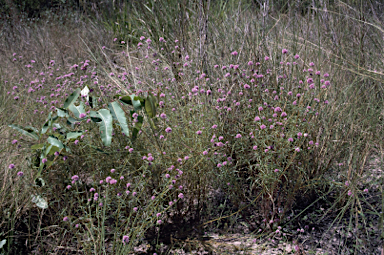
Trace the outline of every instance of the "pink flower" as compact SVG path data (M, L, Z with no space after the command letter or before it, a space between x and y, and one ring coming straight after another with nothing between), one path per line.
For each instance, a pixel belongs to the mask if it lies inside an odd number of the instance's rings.
M74 181L75 181L79 180L79 176L77 175L75 175L70 178Z
M165 129L166 133L169 133L173 130L169 127L168 127Z
M264 60L265 58L265 61L268 61L270 58L267 56L265 56Z
M12 169L16 166L14 164L10 164L9 167L9 169Z
M64 223L65 222L69 221L69 219L66 215L63 219Z
M25 174L21 171L20 171L16 174L21 177L22 176Z
M263 123L260 127L260 129L265 129L266 127Z
M254 147L253 145L253 150L256 150L257 148L256 144Z
M123 241L124 245L129 242L129 236L125 235L124 237L123 235Z
M282 54L284 54L288 53L288 50L286 49L282 49Z
M238 55L238 52L237 51L234 51L230 54L234 56Z
M181 199L185 198L184 197L183 193L181 193L177 196Z
M242 137L241 134L237 134L235 138L241 138Z
M255 121L260 121L260 117L256 116L254 120Z

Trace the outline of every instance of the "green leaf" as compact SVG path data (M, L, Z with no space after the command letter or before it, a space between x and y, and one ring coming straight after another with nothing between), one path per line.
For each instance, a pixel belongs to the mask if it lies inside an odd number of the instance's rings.
M77 100L80 95L81 91L78 87L69 97L65 100L63 108L66 109L70 106Z
M49 145L44 152L44 155L42 156L46 157L47 157L47 156L51 150L54 146L53 145Z
M112 123L113 119L111 114L109 110L107 109L100 109L98 112L100 117L102 120L101 122L97 122L97 123L99 126L99 128L102 140L105 146L110 146L112 139L112 128L113 130Z
M77 138L83 134L83 131L75 131L73 132L68 132L66 138L68 140L72 139L76 139Z
M108 105L112 115L113 119L117 120L119 123L120 127L121 127L124 134L128 137L129 135L129 131L127 121L125 114L125 113L120 106L119 102L113 102Z
M154 118L152 117L156 116L156 102L154 97L149 91L149 94L147 98L147 100L145 100L145 109L147 114L149 118Z
M26 124L25 129L29 129L34 131L35 133L39 134L39 130L36 128L32 126L28 125L27 126Z
M32 201L32 202L36 204L39 208L46 209L48 208L48 203L45 198L40 197L39 195L35 196L36 195L31 195Z
M53 136L49 136L51 137L48 137L47 141L52 145L53 145L59 148L59 149L63 149L64 147L63 143L55 137Z
M35 185L39 187L41 187L45 186L45 181L41 178L36 178L35 181Z
M38 131L34 128L29 126L23 127L22 127L18 125L10 124L12 125L7 125L10 127L18 131L24 135L25 135L36 140L39 140Z
M52 126L53 121L52 116L52 112L50 112L46 121L41 130L41 134L45 134L50 127Z
M60 117L69 117L68 111L66 109L60 108L56 108L57 112L57 115Z
M85 113L85 106L83 102L80 102L79 106L74 106L76 105L72 104L67 108L75 115L76 118L80 118L80 114Z
M39 150L43 148L44 146L44 144L42 143L40 144L36 144L31 146L31 149L34 150Z
M0 241L0 249L2 249L6 243L8 241L6 239L2 239L4 240Z
M92 108L96 108L98 105L98 98L94 96L90 96L89 99L89 103L91 107Z
M58 123L54 123L51 125L57 129L63 129L63 127Z
M102 120L102 119L99 113L94 111L90 111L90 116L92 121L96 123L101 122Z
M126 96L121 97L120 100L121 101L126 104L132 105L136 111L141 110L142 108L142 106L141 101L144 105L145 100L142 98L133 94L132 95Z
M71 126L72 130L73 129L75 128L75 124L79 122L80 121L72 117L68 117L70 118L67 118L67 124Z

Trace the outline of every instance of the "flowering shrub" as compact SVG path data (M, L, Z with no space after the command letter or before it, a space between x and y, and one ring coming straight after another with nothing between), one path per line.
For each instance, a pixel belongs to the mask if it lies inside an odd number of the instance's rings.
M305 66L298 55L288 57L288 50L283 49L280 64L276 66L276 60L265 55L263 62L231 63L222 66L214 65L210 76L199 70L192 57L175 43L174 51L162 54L182 54L182 62L172 64L177 67L171 68L156 55L163 50L151 48L151 40L143 37L137 47L137 63L131 63L130 69L118 75L113 71L105 76L117 85L104 86L95 81L93 86L75 89L60 107L55 107L40 131L35 128L11 125L17 130L38 141L48 133L47 142L33 147L40 153L37 165L39 178L44 169L60 167L58 163L73 164L81 158L97 169L99 164L112 170L89 176L84 167L71 171L71 182L63 180L68 196L77 195L82 205L77 209L68 210L63 221L75 229L80 236L87 236L95 241L93 249L101 252L104 248L106 239L120 240L119 245L113 245L114 252L129 252L150 228L160 226L170 218L181 220L187 216L198 219L201 208L205 206L210 189L219 188L227 192L238 206L250 200L258 204L264 214L266 224L283 215L306 184L315 177L313 160L318 144L318 112L327 105L326 92L331 83L322 78L314 63ZM89 147L99 154L97 159L84 148ZM81 70L86 71L89 62L83 62ZM235 51L230 54L234 61L239 52ZM108 154L108 161L99 161ZM92 73L93 78L98 79L96 73ZM60 120L66 120L67 128ZM131 59L130 55L126 53L125 58ZM160 43L168 43L163 38ZM70 154L78 158L71 159Z

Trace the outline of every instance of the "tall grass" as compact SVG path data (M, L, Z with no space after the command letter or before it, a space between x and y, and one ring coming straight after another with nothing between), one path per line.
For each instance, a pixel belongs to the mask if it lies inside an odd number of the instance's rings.
M74 12L64 25L52 16L35 23L6 24L2 27L1 76L1 161L2 165L1 240L6 239L5 251L9 253L37 251L41 253L128 254L147 241L151 244L150 251L161 253L161 243L168 244L169 253L175 239L204 235L204 231L216 231L229 224L233 228L242 221L256 238L279 240L290 236L301 241L306 233L319 239L312 227L322 229L324 233L313 247L337 237L341 243L322 247L330 252L344 254L360 254L377 253L382 249L382 175L372 177L373 159L380 168L383 155L383 77L382 44L383 28L382 5L360 1L319 1L317 6L304 3L274 1L270 3L226 1L150 1L133 3L115 3L113 15L100 21L103 13L94 9L99 20L86 20ZM22 137L5 125L12 124L42 126L49 112L63 106L64 100L77 88L86 86L93 90L90 95L98 98L98 106L88 105L85 97L80 97L86 110L99 110L117 99L115 95L136 95L145 98L150 91L157 99L157 116L153 117L128 105L123 105L130 129L142 123L136 139L121 133L119 125L115 127L111 146L104 146L97 126L85 120L78 126L67 127L85 134L79 139L68 140L66 144L71 152L60 151L54 158L54 165L46 167L41 177L46 185L36 185L37 170L32 166L41 164L40 150L34 141ZM42 210L36 200L48 202L48 208ZM320 223L330 221L325 227ZM56 135L53 128L49 134Z

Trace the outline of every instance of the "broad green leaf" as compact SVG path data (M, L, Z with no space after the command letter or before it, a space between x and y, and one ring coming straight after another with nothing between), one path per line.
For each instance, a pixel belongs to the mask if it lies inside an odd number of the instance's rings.
M60 108L56 108L57 112L57 115L60 117L69 117L68 111L66 109Z
M50 155L54 155L55 152L59 152L60 150L60 148L56 146L50 145L53 147L50 147L50 151L49 149L47 156ZM48 165L50 161L49 159L46 163L46 165Z
M73 132L68 132L66 138L67 140L74 139L78 138L79 137L83 134L83 131L75 131Z
M90 111L90 116L92 121L98 123L96 122L101 122L102 120L102 119L99 113L94 111Z
M39 134L39 130L36 128L32 126L28 125L27 126L26 124L25 129L29 129L34 131L35 133Z
M89 93L90 91L87 85L86 85L81 92L81 96L86 97L87 103L89 100Z
M145 109L147 114L149 118L154 118L152 117L156 116L156 102L154 97L150 92L146 100L145 101Z
M63 108L66 109L76 101L80 95L81 91L78 87L69 97L65 100Z
M44 158L46 158L53 146L54 145L49 144L51 145L47 145L49 146L45 149L44 154Z
M55 137L51 136L49 137L48 137L47 141L52 145L53 145L59 148L59 149L63 149L64 147L63 143Z
M80 102L79 106L77 106L73 104L71 104L68 108L75 116L76 118L80 118L80 114L85 113L85 106L83 102Z
M144 105L144 99L138 96L135 96L133 93L132 95L126 96L121 97L120 100L121 101L127 104L132 105L133 105L134 109L137 111L142 109L142 106L141 101Z
M118 121L121 128L123 132L126 136L129 136L129 131L127 121L125 114L125 113L120 106L119 102L113 102L108 105L111 112L113 118Z
M63 129L63 127L58 123L54 123L51 125L57 129Z
M52 116L52 112L50 112L46 121L41 130L41 134L45 134L47 131L51 126L53 122Z
M6 239L2 239L4 240L0 241L0 249L2 249L6 243L8 241Z
M68 117L70 118L67 118L67 125L70 125L73 130L75 128L75 124L79 122L80 121L72 117Z
M101 122L97 122L97 123L99 126L99 128L102 140L105 146L110 146L112 138L112 123L113 119L111 114L109 110L107 109L100 109L98 112L100 117L102 120Z
M42 196L36 195L38 196L32 195L31 194L32 202L36 204L39 208L46 209L48 208L48 203L45 198L40 197Z
M92 108L96 108L98 105L98 98L94 96L90 96L89 99L89 103L91 107Z
M42 149L44 146L44 144L42 143L40 144L36 144L31 146L31 149L34 150Z
M39 137L37 133L38 133L36 129L29 126L23 127L16 125L12 124L8 126L18 131L24 135L25 135L36 140L39 140Z

